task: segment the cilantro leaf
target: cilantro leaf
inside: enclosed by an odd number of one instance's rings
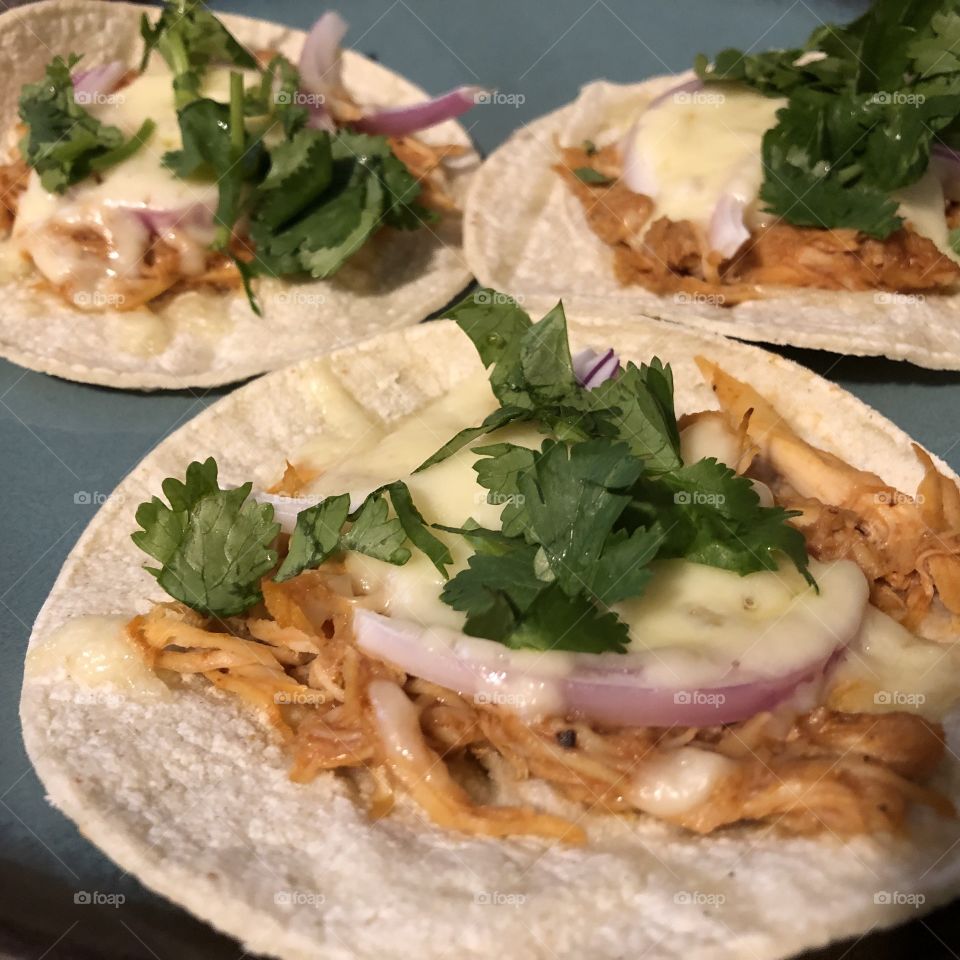
[[[330,557],[341,550],[341,531],[348,518],[350,497],[347,493],[337,496],[329,497],[299,513],[289,545],[288,552],[274,579],[279,582],[293,578],[305,570],[318,567]]]
[[[396,518],[388,518],[389,508],[386,499],[381,492],[376,491],[366,498],[356,513],[351,518],[353,522],[351,528],[341,536],[341,550],[352,550],[395,565],[403,565],[410,558],[410,551],[402,545],[407,538],[400,520]]]
[[[427,556],[442,575],[446,577],[446,567],[453,562],[449,549],[440,539],[431,534],[423,517],[415,506],[408,487],[405,483],[398,481],[386,487],[392,504],[406,536],[415,547]]]
[[[126,141],[119,128],[104,124],[75,102],[71,70],[80,59],[72,55],[66,60],[58,56],[47,65],[44,78],[36,83],[23,85],[19,100],[19,115],[27,130],[20,144],[20,150],[28,165],[37,171],[42,185],[49,192],[63,193],[70,186],[86,178],[94,171],[101,171],[126,159],[144,144],[154,129],[152,122],[146,121],[132,138]]]
[[[507,645],[519,649],[526,648],[591,653],[625,653],[630,640],[628,626],[612,612],[603,612],[584,595],[569,596],[556,585],[542,592],[527,611],[523,620],[505,641]]]
[[[749,479],[736,475],[731,468],[713,459],[705,459],[658,477],[641,480],[631,510],[648,525],[657,524],[666,532],[660,556],[679,557],[744,574],[778,568],[778,552],[786,553],[811,584],[805,540],[801,532],[785,522],[798,514],[775,507],[763,507]]]
[[[329,186],[332,175],[332,158],[329,134],[324,131],[304,129],[298,132],[290,139],[282,142],[270,152],[270,172],[260,185],[257,199],[256,216],[265,227],[275,230],[295,216],[305,205],[314,202]]]
[[[576,167],[572,172],[581,182],[592,185],[606,185],[614,182],[612,178],[591,167]]]
[[[283,183],[309,185],[302,192],[285,185],[279,197],[275,192],[278,181],[265,182],[252,199],[250,234],[256,249],[257,269],[278,276],[305,272],[319,279],[331,276],[383,225],[410,227],[431,219],[415,202],[421,188],[392,152],[387,139],[342,131],[331,137],[318,131],[303,131],[295,136],[296,145],[273,151],[272,162],[279,166]],[[328,175],[325,153],[329,143],[330,167]],[[319,170],[312,165],[319,160]]]
[[[766,95],[790,98],[763,139],[763,182],[760,193],[768,211],[799,227],[849,228],[883,240],[903,225],[893,193],[916,182],[929,167],[931,145],[936,136],[954,143],[960,134],[960,13],[952,0],[876,0],[865,14],[845,26],[829,24],[814,31],[803,49],[748,54],[735,50],[723,50],[711,64],[701,55],[696,61],[697,74],[706,81],[744,84]],[[820,55],[803,63],[797,61],[803,51]]]
[[[283,54],[275,54],[263,72],[259,89],[254,88],[248,94],[244,111],[249,115],[270,115],[280,122],[284,135],[288,140],[305,127],[310,115],[308,108],[300,102],[300,75],[298,70]]]
[[[147,568],[170,596],[207,615],[225,617],[238,615],[261,599],[260,580],[277,562],[277,553],[270,547],[281,527],[273,521],[273,507],[247,499],[251,490],[250,482],[234,489],[222,490],[218,486],[216,461],[212,457],[203,463],[195,462],[188,466],[184,482],[170,477],[161,485],[168,504],[155,497],[139,506],[135,519],[141,528],[131,536],[135,544],[161,564],[158,568]]]
[[[501,407],[489,414],[479,426],[466,428],[460,431],[425,461],[416,468],[415,472],[420,472],[448,458],[478,438],[496,430],[514,421],[528,419],[529,411],[519,407]]]
[[[204,72],[211,63],[225,63],[248,69],[257,69],[257,61],[233,36],[214,15],[207,10],[201,0],[169,0],[156,23],[151,24],[146,14],[141,17],[140,32],[145,44],[140,69],[145,69],[154,50],[162,56],[174,74],[175,103],[179,109],[200,97],[200,87]]]
[[[199,177],[217,180],[218,204],[215,216],[217,232],[214,244],[215,249],[226,249],[241,210],[246,182],[258,176],[264,162],[264,151],[261,142],[248,136],[243,124],[242,103],[242,80],[235,74],[240,83],[232,85],[230,105],[204,98],[194,100],[178,112],[182,141],[182,149],[165,153],[162,162],[180,178]]]
[[[468,566],[445,584],[440,598],[451,607],[467,614],[465,632],[469,635],[501,641],[515,630],[523,615],[547,585],[535,576],[534,563],[537,547],[512,543],[505,552],[496,554],[478,552],[469,558]]]
[[[633,454],[643,458],[649,468],[655,471],[668,471],[680,466],[680,441],[674,406],[672,373],[669,367],[662,364],[657,357],[648,365],[637,366],[629,362],[619,376],[610,379],[588,392],[584,390],[584,402],[587,407],[609,423],[615,436],[626,443]]]

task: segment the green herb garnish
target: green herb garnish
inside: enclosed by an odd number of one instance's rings
[[[225,63],[251,70],[259,68],[256,59],[199,0],[170,0],[155,24],[151,24],[146,14],[141,17],[140,31],[145,45],[140,66],[141,72],[145,69],[154,50],[162,56],[174,74],[175,101],[179,110],[200,96],[201,82],[206,69],[213,63]]]
[[[612,178],[591,167],[582,166],[573,169],[573,173],[581,182],[592,185],[606,185],[613,182]]]
[[[960,143],[960,14],[953,0],[877,0],[865,14],[846,26],[827,25],[814,31],[803,48],[752,54],[732,49],[721,51],[711,63],[702,55],[696,59],[696,71],[703,81],[743,84],[765,95],[788,98],[773,127],[764,134],[762,149],[764,178],[759,196],[770,212],[797,226],[854,229],[882,239],[904,224],[891,193],[916,182],[928,168],[932,143],[939,140],[955,147]],[[806,53],[820,56],[802,63],[796,62]]]
[[[147,567],[167,594],[205,615],[223,617],[238,615],[261,599],[260,579],[276,565],[277,555],[271,545],[281,529],[273,520],[273,508],[247,499],[253,487],[249,482],[235,489],[222,490],[218,484],[216,462],[211,458],[202,463],[194,462],[188,466],[184,482],[170,477],[161,485],[168,504],[156,497],[140,505],[135,518],[141,529],[131,536],[136,545],[160,563],[160,567]]]
[[[38,172],[42,186],[50,192],[62,193],[70,186],[86,178],[94,171],[101,172],[126,159],[142,146],[154,129],[153,122],[147,119],[133,137],[125,139],[119,128],[104,124],[75,101],[71,71],[81,58],[72,55],[66,60],[58,56],[47,65],[43,80],[23,86],[19,101],[19,116],[28,129],[20,144],[20,149],[27,163]]]

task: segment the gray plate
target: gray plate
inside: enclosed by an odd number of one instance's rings
[[[0,360],[0,644],[6,668],[0,676],[0,874],[0,955],[22,958],[238,959],[243,949],[125,876],[79,835],[75,827],[47,805],[19,741],[17,711],[23,654],[30,626],[64,558],[101,500],[156,442],[221,395],[223,391],[155,395],[121,394],[28,373]],[[340,8],[351,22],[350,42],[435,93],[461,83],[483,83],[513,97],[512,104],[481,106],[465,118],[472,134],[487,153],[519,125],[571,99],[583,82],[599,77],[624,82],[688,67],[693,54],[732,45],[788,45],[800,42],[819,20],[852,18],[863,5],[819,0],[674,0],[500,0],[456,5],[440,0],[352,0]],[[960,470],[960,375],[921,370],[904,364],[801,351],[783,352],[849,389]],[[885,935],[875,935],[810,956],[850,960],[955,957],[960,949],[960,911],[955,906]],[[221,8],[306,27],[322,8],[307,2],[234,0]],[[96,906],[75,901],[92,892],[126,898],[119,906]]]

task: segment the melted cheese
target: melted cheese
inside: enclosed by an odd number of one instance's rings
[[[418,508],[430,521],[458,527],[471,517],[489,529],[499,529],[503,504],[487,503],[487,491],[477,484],[473,464],[478,459],[469,446],[446,460],[417,475],[411,472],[462,428],[479,423],[496,406],[486,373],[479,373],[459,385],[455,391],[389,428],[370,420],[331,377],[320,388],[332,429],[305,446],[294,460],[323,473],[305,489],[311,495],[329,496],[349,491],[354,504],[376,488],[400,478],[406,482]],[[407,563],[399,567],[359,554],[348,554],[346,567],[364,592],[377,597],[381,612],[420,623],[433,623],[457,629],[462,627],[464,616],[441,602],[439,596],[444,580],[429,560],[417,550]],[[530,426],[510,426],[478,441],[478,445],[507,441],[528,446],[538,446],[544,437]],[[434,531],[449,547],[454,559],[453,572],[463,567],[472,551],[463,538]],[[343,436],[349,435],[346,457]]]
[[[786,101],[731,87],[711,88],[707,90],[676,94],[642,115],[634,128],[634,147],[648,169],[654,194],[655,210],[649,222],[664,216],[676,221],[689,220],[705,227],[721,196],[731,194],[749,204],[755,201],[762,180],[761,141],[764,132],[775,124],[775,113]]]
[[[690,688],[715,685],[734,665],[746,680],[783,676],[829,656],[836,646],[857,634],[867,602],[868,589],[865,577],[852,560],[823,564],[811,559],[810,568],[820,592],[808,586],[792,564],[785,561],[777,571],[740,575],[719,568],[677,560],[656,562],[654,577],[643,595],[613,607],[630,628],[631,644],[627,655],[601,655],[611,661],[643,672],[650,686]]]
[[[170,695],[167,687],[148,666],[140,653],[128,638],[125,629],[129,616],[82,616],[69,620],[31,647],[26,657],[25,676],[31,679],[66,677],[78,686],[89,689],[109,688],[108,696],[121,696],[142,700],[162,698]]]
[[[810,564],[821,593],[809,588],[790,562],[775,571],[743,576],[713,567],[679,561],[656,563],[654,578],[643,597],[617,605],[616,610],[628,625],[633,639],[628,655],[603,655],[619,668],[643,671],[651,686],[707,686],[719,682],[736,664],[745,678],[778,677],[829,655],[839,642],[857,633],[867,597],[866,579],[854,563]],[[408,484],[419,509],[429,521],[460,527],[470,517],[489,529],[499,529],[503,504],[487,503],[487,491],[476,482],[474,446],[507,441],[530,447],[539,446],[544,437],[528,425],[508,426],[467,447],[449,459],[416,475],[411,472],[457,431],[481,421],[495,406],[486,375],[480,372],[446,396],[389,429],[361,422],[351,401],[345,404],[336,387],[324,386],[352,429],[357,430],[346,456],[331,464],[327,439],[320,446],[308,445],[296,460],[325,472],[309,485],[309,493],[327,496],[349,492],[354,502],[373,489],[400,478]],[[347,555],[347,569],[375,609],[401,620],[443,628],[429,641],[440,645],[465,642],[458,635],[465,617],[439,600],[444,578],[423,554],[415,550],[406,565],[396,566],[358,554]],[[472,641],[471,657],[495,661],[492,669],[522,674],[523,653],[484,641]],[[507,691],[498,686],[495,692],[520,708],[534,698],[544,705],[560,695],[549,689]],[[576,655],[536,654],[540,676],[546,661],[559,678],[573,668]],[[461,537],[440,533],[454,556],[453,574],[463,567],[472,550]],[[722,437],[714,431],[697,444],[714,455],[722,452]]]
[[[949,229],[945,214],[945,198],[942,177],[938,166],[945,162],[934,156],[929,168],[917,182],[896,192],[893,198],[899,201],[898,214],[915,232],[931,240],[940,252],[956,262],[960,262],[960,256],[951,246],[949,240]]]
[[[165,68],[151,69],[120,90],[85,106],[100,121],[117,127],[128,137],[135,133],[148,116],[157,125],[149,140],[127,160],[79,183],[61,195],[44,190],[36,173],[31,172],[26,190],[20,198],[13,234],[14,248],[28,255],[42,274],[54,285],[66,288],[80,309],[122,306],[122,284],[117,282],[138,277],[152,233],[135,212],[139,210],[180,212],[192,209],[193,213],[160,230],[163,237],[180,255],[180,269],[185,273],[201,273],[205,267],[207,249],[214,236],[207,212],[214,209],[218,200],[216,184],[208,180],[176,178],[161,162],[164,152],[181,148],[181,137],[173,97],[172,77]],[[106,237],[110,251],[108,263],[69,239],[61,228],[89,227]],[[207,72],[201,93],[222,100],[229,99],[229,70],[215,69]]]
[[[844,660],[831,676],[828,702],[837,709],[853,712],[879,712],[902,711],[917,713],[938,721],[960,700],[960,649],[951,644],[941,644],[919,638],[891,618],[874,607],[869,606],[858,642],[850,647]]]
[[[716,786],[734,767],[733,761],[718,754],[693,747],[682,747],[674,750],[659,752],[643,763],[628,789],[628,798],[638,810],[660,817],[668,817],[680,815],[704,802]]]
[[[770,223],[757,198],[763,177],[761,149],[763,133],[776,124],[776,111],[787,103],[784,99],[765,97],[753,91],[712,85],[706,90],[678,93],[642,114],[634,129],[636,155],[642,159],[644,176],[656,205],[648,225],[663,215],[675,221],[689,220],[705,228],[722,195],[731,195],[746,205],[745,220],[748,227],[757,228]],[[919,234],[930,239],[942,254],[960,263],[960,255],[950,247],[943,186],[946,161],[934,156],[924,176],[916,183],[893,194],[899,205],[898,214]]]

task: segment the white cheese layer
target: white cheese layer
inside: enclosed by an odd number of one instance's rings
[[[763,133],[775,124],[775,112],[785,104],[785,100],[765,97],[748,90],[731,87],[711,87],[705,90],[675,94],[641,115],[633,130],[635,155],[641,159],[650,176],[651,197],[656,205],[650,223],[663,216],[675,221],[687,220],[706,228],[721,197],[730,194],[749,205],[755,203],[762,179],[761,142]]]
[[[635,155],[644,170],[644,181],[656,206],[648,224],[663,216],[675,221],[687,220],[708,229],[713,212],[723,196],[731,196],[745,205],[745,225],[753,230],[773,221],[757,197],[763,178],[761,147],[763,134],[776,124],[776,112],[788,102],[781,98],[769,98],[750,90],[714,84],[700,91],[680,91],[643,113],[633,129]],[[942,254],[960,263],[960,255],[951,248],[945,213],[942,164],[947,162],[933,156],[929,169],[918,182],[893,194],[899,205],[898,214],[920,235],[929,238]]]
[[[79,686],[87,688],[109,688],[108,696],[120,695],[141,700],[167,697],[168,690],[127,636],[125,626],[130,618],[125,616],[91,616],[72,618],[29,649],[25,664],[25,675],[29,679],[66,677]]]
[[[649,686],[690,687],[716,685],[735,667],[746,678],[778,677],[829,656],[836,646],[856,635],[867,600],[867,584],[859,568],[849,560],[829,565],[811,562],[821,592],[809,588],[790,562],[773,571],[746,575],[677,560],[656,563],[655,576],[643,597],[617,604],[616,611],[631,629],[630,653],[602,655],[606,666],[643,671]],[[545,438],[529,425],[510,426],[470,444],[445,462],[414,475],[412,471],[460,429],[480,423],[495,405],[486,374],[480,373],[391,429],[369,427],[351,445],[350,452],[334,463],[326,443],[319,448],[322,459],[308,446],[296,461],[325,472],[308,486],[309,494],[326,496],[349,492],[358,496],[399,478],[409,486],[415,502],[427,520],[460,527],[470,517],[489,529],[499,529],[502,504],[487,503],[487,491],[476,482],[474,447],[505,441],[536,448]],[[463,627],[464,616],[439,600],[444,579],[424,555],[415,550],[408,564],[396,566],[358,554],[348,554],[346,567],[380,612],[424,626],[439,626],[455,632]],[[472,550],[460,536],[439,534],[452,550],[455,572],[464,566]],[[697,441],[699,455],[716,455],[726,449],[722,435],[715,431]],[[573,668],[576,655],[552,653],[547,658],[561,674]],[[455,635],[441,630],[430,638],[432,643],[460,642]],[[508,658],[517,654],[496,643],[489,654]]]
[[[207,180],[177,178],[161,162],[166,151],[181,149],[181,137],[175,108],[171,73],[159,64],[113,94],[103,95],[84,106],[103,123],[118,127],[126,138],[134,134],[149,117],[157,126],[145,144],[127,160],[71,187],[62,195],[45,191],[36,173],[31,172],[27,188],[20,199],[13,232],[14,243],[47,279],[71,297],[79,308],[123,307],[123,282],[138,278],[153,233],[137,211],[167,212],[157,231],[179,254],[181,272],[196,275],[205,269],[207,249],[213,238],[212,215],[217,203],[217,185]],[[224,102],[229,98],[229,70],[218,68],[207,72],[201,93]],[[109,253],[107,261],[71,237],[83,226],[106,238]]]
[[[953,644],[943,644],[919,638],[872,605],[867,612],[858,641],[850,647],[843,661],[831,676],[828,702],[838,709],[853,712],[877,713],[899,711],[918,713],[932,720],[941,720],[960,700],[960,650]]]

